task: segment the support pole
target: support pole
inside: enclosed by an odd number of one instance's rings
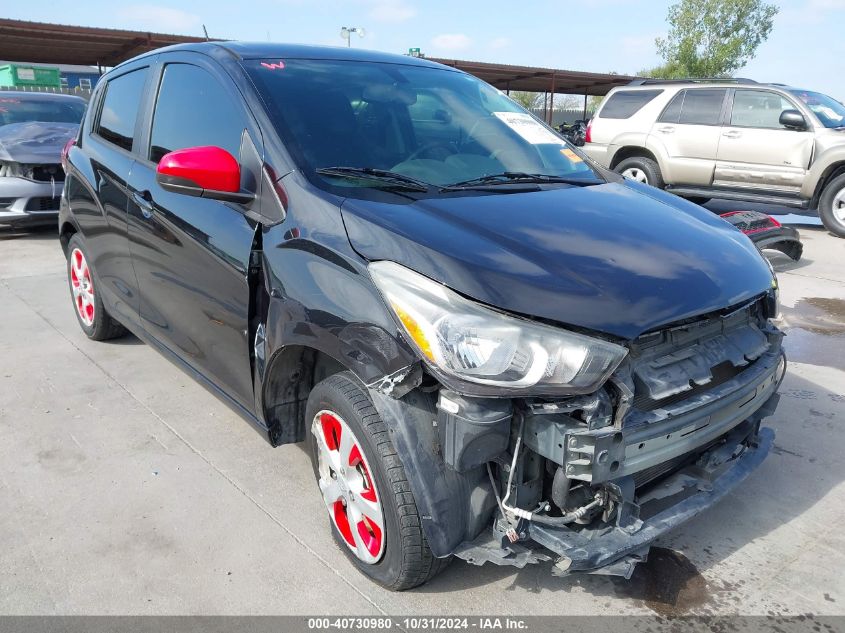
[[[554,108],[554,101],[556,85],[556,73],[553,73],[551,81],[551,101],[547,123],[551,126],[553,124]]]
[[[588,95],[584,94],[584,100],[583,115],[582,117],[584,121],[585,120],[587,119],[587,111]]]

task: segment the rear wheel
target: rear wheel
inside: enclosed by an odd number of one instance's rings
[[[622,160],[615,168],[615,171],[626,178],[662,189],[665,186],[659,166],[655,160],[642,156],[636,156]]]
[[[110,316],[105,309],[99,292],[95,285],[96,276],[90,262],[86,248],[80,235],[76,234],[69,239],[67,250],[67,271],[69,287],[75,313],[80,326],[87,337],[93,340],[102,341],[118,337],[126,333],[124,327]]]
[[[420,517],[402,465],[395,451],[387,429],[365,391],[348,371],[324,379],[312,389],[306,409],[306,420],[310,427],[307,434],[312,462],[336,542],[360,571],[373,580],[391,590],[404,590],[423,584],[443,569],[449,560],[434,558],[422,530]]]
[[[819,203],[819,216],[826,229],[839,237],[845,237],[845,173],[832,180],[825,188],[822,193]]]

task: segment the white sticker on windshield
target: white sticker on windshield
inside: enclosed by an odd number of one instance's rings
[[[501,112],[493,112],[494,115],[529,143],[537,145],[542,144],[552,144],[564,146],[565,142],[551,131],[527,113]]]

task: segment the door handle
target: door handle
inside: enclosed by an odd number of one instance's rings
[[[153,213],[152,197],[149,191],[146,190],[142,192],[133,192],[132,197],[134,202],[140,209],[143,216],[148,219],[152,217]]]
[[[658,132],[665,134],[669,134],[674,133],[675,129],[674,127],[668,126],[666,127],[658,128]]]
[[[742,136],[741,132],[737,130],[732,130],[724,132],[723,133],[722,135],[728,138],[734,139],[738,138]]]

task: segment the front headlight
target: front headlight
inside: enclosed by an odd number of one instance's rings
[[[443,285],[393,262],[381,261],[369,265],[371,276],[413,345],[435,372],[464,381],[498,389],[526,391],[539,395],[576,394],[593,392],[609,377],[626,355],[626,348],[609,342],[508,315],[464,298]]]
[[[24,167],[22,164],[13,162],[0,161],[0,177],[24,177]]]

